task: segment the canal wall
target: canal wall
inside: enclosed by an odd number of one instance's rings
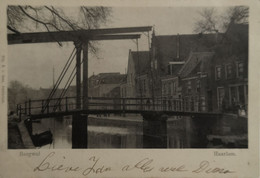
[[[198,118],[194,117],[186,120],[189,122],[190,128],[190,134],[192,135],[191,144],[191,148],[248,148],[248,121],[247,117],[241,117],[235,114],[222,114],[222,116],[209,118],[205,117]]]

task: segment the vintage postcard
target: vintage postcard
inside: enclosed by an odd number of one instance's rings
[[[157,1],[115,1],[79,1],[75,2],[63,1],[5,1],[1,2],[0,60],[1,64],[1,98],[0,177],[259,177],[259,94],[260,89],[259,78],[259,57],[260,1],[195,1],[182,1],[169,0],[162,3]]]

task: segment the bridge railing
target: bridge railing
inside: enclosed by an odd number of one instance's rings
[[[130,110],[147,111],[151,110],[156,111],[185,111],[186,107],[183,106],[188,104],[181,99],[170,99],[154,98],[156,99],[148,98],[120,98],[98,97],[88,97],[88,104],[87,109],[92,110],[102,111],[107,110],[115,110],[124,112]],[[17,106],[17,113],[20,115],[24,114],[27,115],[46,114],[56,112],[66,112],[78,110],[83,110],[83,106],[77,106],[76,97],[67,97],[63,98],[55,98],[47,100],[29,100],[24,103]]]

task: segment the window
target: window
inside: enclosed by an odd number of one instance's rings
[[[144,78],[143,83],[144,92],[146,92],[146,82]]]
[[[201,84],[200,80],[197,80],[197,85],[196,86],[197,92],[200,92]]]
[[[237,104],[237,90],[235,86],[231,86],[233,87],[230,87],[230,102],[231,106],[236,106]]]
[[[185,111],[189,111],[189,97],[185,97]]]
[[[166,94],[166,84],[163,84],[163,94]]]
[[[247,85],[239,85],[235,86],[231,86],[229,89],[230,95],[230,99],[229,103],[230,103],[232,107],[236,107],[238,104],[242,104],[243,105],[247,104],[248,93],[247,92]]]
[[[176,83],[174,82],[172,83],[173,87],[173,93],[176,93]]]
[[[198,96],[194,96],[194,110],[198,112],[199,110],[199,97]]]
[[[238,85],[238,96],[239,98],[238,97],[240,104],[245,104],[245,92],[244,85],[240,85],[239,87]]]
[[[194,111],[194,99],[195,98],[191,97],[190,105],[191,107],[191,111]]]
[[[216,80],[220,80],[221,78],[221,66],[216,66],[215,70],[215,74]]]
[[[238,64],[237,62],[237,77],[243,77],[244,71],[244,63],[243,62],[239,62]]]
[[[227,65],[226,66],[226,79],[228,79],[232,78],[232,66],[233,65],[229,64]]]
[[[154,61],[155,69],[157,69],[157,60]]]
[[[153,69],[154,68],[153,65],[153,61],[151,61],[151,68]]]
[[[191,81],[188,81],[187,84],[187,92],[190,93],[191,91]]]
[[[171,95],[171,83],[168,83],[168,94]]]
[[[201,111],[206,111],[206,105],[205,98],[206,97],[202,96],[200,98],[200,103]]]
[[[217,97],[218,101],[218,108],[221,109],[222,109],[223,100],[225,95],[225,92],[223,87],[221,87],[217,88],[218,99]]]

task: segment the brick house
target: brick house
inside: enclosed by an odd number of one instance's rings
[[[221,39],[223,34],[199,34],[169,35],[157,36],[153,33],[152,37],[151,48],[151,70],[153,86],[154,94],[156,98],[166,97],[164,86],[169,85],[170,81],[169,82],[168,78],[173,78],[178,76],[178,73],[188,59],[191,52],[209,52],[214,51],[214,48]],[[167,97],[176,97],[175,93],[174,96],[168,95]]]
[[[215,55],[212,61],[211,75],[210,84],[210,89],[212,93],[213,109],[215,111],[236,112],[239,105],[247,109],[248,101],[248,24],[231,24],[225,34],[223,39],[216,49]]]
[[[182,98],[181,92],[181,88],[179,82],[180,82],[180,78],[177,76],[168,76],[166,77],[161,79],[162,85],[162,97],[164,109],[169,110],[175,110],[180,111],[182,107],[182,103],[181,96]]]
[[[120,84],[124,79],[126,75],[125,74],[115,73],[101,73],[97,75],[92,75],[89,79],[89,86],[88,93],[89,97],[101,97],[116,96],[120,96],[120,93],[115,95],[116,94],[111,94],[112,90],[118,87],[120,87]],[[119,92],[121,91],[119,90],[118,90]]]
[[[212,110],[212,106],[211,102],[212,102],[208,96],[209,81],[210,77],[210,72],[212,59],[214,55],[214,52],[191,52],[191,53],[188,59],[185,64],[179,72],[180,80],[182,102],[183,104],[183,109],[186,111],[195,111],[200,112]]]
[[[127,73],[127,87],[126,96],[129,97],[142,98],[146,97],[150,97],[149,82],[150,75],[149,72],[150,70],[149,65],[150,61],[149,56],[149,51],[133,51],[129,50],[128,64]]]

